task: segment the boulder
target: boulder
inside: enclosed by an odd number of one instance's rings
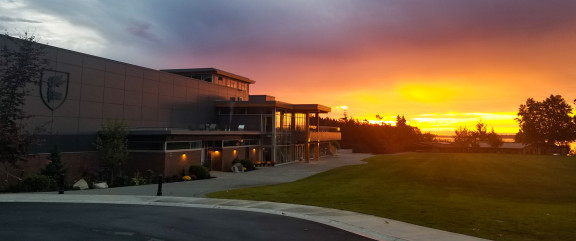
[[[102,182],[100,183],[96,183],[93,185],[95,189],[104,189],[108,188],[108,186],[106,182]]]
[[[241,163],[237,163],[235,164],[231,167],[231,171],[235,173],[242,173],[244,172],[244,168],[242,164]]]
[[[75,189],[86,190],[84,189],[89,189],[88,183],[83,179],[80,179],[80,180],[73,184],[73,188]]]

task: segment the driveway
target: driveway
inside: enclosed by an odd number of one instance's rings
[[[298,240],[351,240],[366,241],[371,239],[323,224],[291,217],[255,212],[200,208],[173,207],[157,206],[114,204],[58,203],[1,203],[0,208],[2,215],[0,234],[1,240],[145,240],[252,240],[275,240],[279,241]]]

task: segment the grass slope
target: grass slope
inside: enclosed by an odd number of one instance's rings
[[[576,158],[572,157],[484,154],[461,154],[418,153],[414,154],[376,156],[365,160],[368,164],[355,166],[342,167],[291,183],[261,187],[234,190],[209,194],[209,197],[268,201],[301,204],[341,209],[399,220],[419,225],[496,240],[576,240]]]

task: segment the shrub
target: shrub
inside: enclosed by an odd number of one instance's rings
[[[152,184],[157,184],[158,178],[158,177],[151,169],[147,169],[142,176],[143,176],[147,183]]]
[[[130,183],[129,184],[130,186],[139,185],[145,185],[149,183],[147,183],[145,178],[140,176],[136,176],[138,177],[134,177],[130,179]]]
[[[254,163],[251,159],[235,159],[232,163],[232,164],[241,163],[244,168],[246,168],[246,171],[251,171],[256,169]]]
[[[182,181],[182,177],[179,176],[175,174],[171,176],[167,176],[163,178],[165,179],[163,179],[165,183],[179,182]]]
[[[120,176],[122,177],[117,177],[114,179],[112,187],[116,187],[129,186],[133,185],[132,182],[131,178],[128,176]]]
[[[183,176],[182,179],[184,181],[189,181],[193,179],[189,176]]]
[[[338,141],[333,140],[329,142],[331,143],[330,144],[336,148],[339,149],[341,149],[340,142]]]
[[[58,187],[57,182],[53,179],[49,177],[42,175],[32,175],[34,176],[30,176],[23,180],[22,184],[22,188],[24,191],[33,192],[37,192],[54,191],[58,189]]]
[[[191,176],[193,175],[197,177],[197,179],[206,179],[210,178],[210,174],[208,168],[207,168],[203,166],[196,165],[192,165],[189,169],[189,173]]]
[[[144,185],[148,184],[147,181],[147,180],[144,176],[140,175],[139,171],[136,171],[133,178],[130,179],[130,185]]]

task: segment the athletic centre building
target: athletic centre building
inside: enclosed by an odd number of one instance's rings
[[[136,171],[143,172],[149,170],[167,176],[178,175],[191,165],[204,165],[214,170],[229,171],[234,158],[279,164],[314,159],[336,152],[330,142],[340,140],[341,136],[337,128],[319,126],[316,117],[332,110],[328,107],[318,104],[295,104],[279,101],[270,95],[250,95],[250,87],[256,82],[248,78],[215,68],[199,68],[156,70],[50,46],[43,45],[48,65],[42,71],[37,85],[29,85],[25,108],[26,113],[32,116],[27,122],[28,127],[44,126],[45,131],[41,136],[42,144],[31,148],[34,154],[29,161],[21,165],[27,175],[34,174],[47,163],[46,156],[56,144],[67,166],[70,179],[77,179],[84,173],[99,168],[98,155],[94,143],[103,124],[113,120],[122,120],[128,127],[128,146],[130,158],[126,166],[129,175]],[[7,37],[0,36],[0,46],[6,44],[13,47]]]

